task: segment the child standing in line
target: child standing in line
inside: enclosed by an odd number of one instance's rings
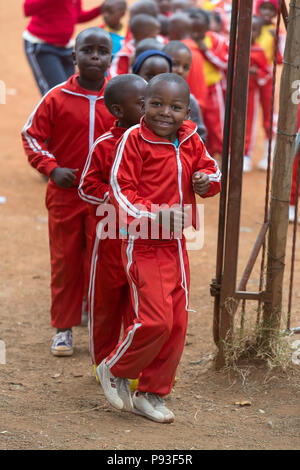
[[[192,63],[192,54],[189,48],[183,42],[179,41],[171,41],[164,47],[163,51],[167,54],[172,58],[172,72],[180,76],[187,81],[191,67]],[[201,111],[197,101],[193,94],[191,92],[190,97],[190,120],[197,124],[197,131],[200,136],[205,143],[207,134],[205,125],[204,124]]]
[[[126,74],[130,72],[131,64],[135,53],[135,49],[138,43],[142,40],[147,38],[151,38],[156,39],[158,35],[160,26],[158,20],[151,16],[143,14],[139,14],[134,16],[129,23],[131,32],[133,36],[133,39],[127,42],[118,53],[114,59],[110,68],[110,73],[112,77],[122,74]]]
[[[246,173],[252,171],[252,164],[251,155],[254,144],[257,119],[260,88],[264,86],[269,80],[271,73],[269,66],[268,61],[263,49],[257,44],[257,39],[261,33],[263,22],[261,18],[257,16],[253,16],[252,23],[252,31],[250,57],[249,82],[248,90],[247,113],[246,131],[245,140],[245,153],[243,165],[243,171]]]
[[[75,63],[78,67],[79,74],[72,75],[68,81],[57,86],[48,92],[39,103],[29,118],[22,132],[23,146],[31,165],[50,179],[47,187],[46,204],[48,212],[51,265],[51,325],[57,329],[51,348],[52,354],[56,356],[70,356],[73,352],[72,326],[80,324],[84,291],[87,281],[85,274],[87,265],[89,247],[95,230],[94,221],[89,214],[87,206],[78,196],[78,186],[86,157],[96,138],[110,128],[113,123],[114,118],[105,107],[103,100],[104,89],[107,82],[105,75],[112,58],[112,40],[107,32],[96,27],[84,30],[77,37],[73,55]]]
[[[121,239],[118,232],[117,220],[113,239],[103,234],[108,227],[103,226],[104,221],[98,217],[98,227],[92,255],[88,305],[89,309],[90,333],[90,350],[92,363],[98,366],[116,345],[119,341],[122,321],[126,324],[130,324],[130,319],[126,319],[126,315],[132,315],[131,310],[129,286],[121,258]],[[138,123],[143,113],[146,82],[137,75],[124,74],[111,79],[106,86],[104,94],[104,101],[107,108],[116,119],[113,127],[97,139],[91,149],[83,172],[78,190],[80,197],[94,208],[104,204],[106,209],[109,202],[108,190],[109,176],[113,161],[114,149],[117,142],[128,128]]]
[[[164,73],[168,73],[172,71],[172,59],[168,55],[161,51],[153,49],[150,49],[145,51],[138,55],[135,62],[132,67],[133,73],[138,75],[148,82],[155,76]]]
[[[192,34],[192,38],[196,43],[198,47],[198,53],[201,54],[204,60],[204,72],[206,84],[208,90],[206,104],[203,114],[204,120],[207,130],[207,148],[210,154],[215,155],[221,155],[223,142],[223,130],[225,106],[222,85],[222,81],[223,75],[227,72],[228,52],[228,41],[223,37],[209,30],[209,17],[206,11],[196,8],[192,8],[189,14],[193,21]]]
[[[189,121],[183,122],[189,117],[189,87],[182,78],[174,74],[162,74],[153,78],[147,85],[145,100],[145,115],[140,124],[127,130],[116,148],[110,183],[110,198],[125,222],[127,219],[127,236],[122,243],[122,260],[127,273],[136,320],[125,330],[122,340],[96,370],[107,400],[117,409],[130,411],[161,423],[168,423],[174,421],[174,414],[164,404],[162,397],[170,393],[184,346],[186,329],[189,291],[189,273],[188,258],[182,233],[185,205],[192,206],[194,226],[196,221],[195,193],[205,197],[213,196],[220,191],[220,172],[215,161],[209,156],[196,130],[195,124]],[[139,386],[132,399],[126,379],[139,377]],[[143,236],[137,236],[139,227]],[[142,228],[149,228],[148,235]]]
[[[275,51],[275,38],[276,26],[273,22],[278,12],[279,4],[278,0],[265,1],[263,0],[257,0],[256,7],[256,13],[262,18],[263,22],[262,30],[260,35],[257,39],[257,43],[264,51],[270,68],[272,71]],[[269,131],[271,120],[271,113],[272,85],[272,74],[271,72],[268,81],[260,89],[259,97],[263,113],[263,125],[266,137],[265,146],[265,153],[258,165],[258,169],[267,170],[268,159]],[[278,64],[282,64],[285,44],[285,34],[280,30],[279,33],[279,37],[277,61]],[[275,142],[275,138],[277,123],[277,115],[274,115],[273,132],[272,152]]]
[[[111,37],[113,45],[113,58],[117,54],[122,47],[125,39],[126,33],[126,25],[121,21],[124,16],[126,12],[127,7],[126,0],[106,0],[102,7],[102,14],[104,23],[99,26],[109,33]]]

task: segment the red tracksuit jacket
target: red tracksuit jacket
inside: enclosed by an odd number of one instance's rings
[[[111,127],[115,119],[109,112],[104,103],[103,96],[107,78],[100,92],[88,91],[80,87],[77,79],[78,75],[76,74],[69,78],[67,82],[58,85],[49,91],[41,100],[29,118],[22,132],[23,144],[30,164],[40,172],[49,177],[55,167],[66,167],[74,169],[79,169],[75,185],[78,185],[87,156],[96,138],[105,132]]]
[[[115,125],[107,132],[99,137],[95,142],[89,153],[81,178],[80,184],[78,189],[79,195],[82,199],[90,204],[97,205],[108,202],[109,198],[109,179],[111,167],[113,162],[114,148],[119,138],[123,135],[126,130],[125,128],[118,127]]]
[[[264,86],[267,82],[272,76],[272,72],[268,62],[267,58],[263,49],[256,43],[251,46],[250,55],[250,67],[257,66],[257,71],[256,75],[249,73],[249,89],[255,88],[258,86]]]
[[[25,0],[24,5],[24,15],[32,17],[27,29],[32,34],[48,43],[61,46],[65,46],[70,41],[76,24],[89,21],[100,15],[100,8],[96,7],[87,11],[83,11],[81,0]]]
[[[195,196],[192,186],[192,176],[194,172],[201,171],[209,175],[210,187],[204,197],[210,197],[220,192],[221,174],[216,162],[208,154],[200,137],[196,132],[197,126],[190,121],[185,121],[178,132],[179,142],[178,148],[172,143],[154,133],[147,125],[143,117],[140,124],[132,127],[125,132],[116,149],[114,162],[111,173],[110,186],[110,198],[117,208],[126,214],[128,224],[133,220],[145,217],[149,220],[155,218],[159,205],[166,204],[170,207],[174,205],[193,205],[193,225],[196,226],[196,211]],[[140,210],[138,206],[143,206],[144,210]]]

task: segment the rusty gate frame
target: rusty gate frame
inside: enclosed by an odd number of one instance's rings
[[[266,291],[250,292],[246,290],[247,283],[260,251],[264,244],[269,225],[267,213],[261,228],[240,282],[237,289],[237,273],[242,186],[244,149],[247,106],[249,68],[250,62],[251,32],[253,8],[253,0],[232,0],[232,8],[226,96],[223,141],[222,164],[222,189],[220,194],[216,268],[216,276],[211,285],[211,294],[214,298],[213,338],[220,351],[219,352],[216,363],[220,368],[224,363],[223,343],[229,340],[233,331],[234,316],[226,304],[227,299],[234,299],[232,307],[234,312],[240,300],[254,300],[261,302],[268,300],[268,295]],[[285,1],[281,0],[281,15],[287,28],[288,12]],[[230,155],[230,169],[229,166],[229,153]]]

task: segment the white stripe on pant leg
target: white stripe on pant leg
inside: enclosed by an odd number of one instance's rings
[[[187,286],[185,269],[184,264],[183,255],[182,250],[181,241],[178,237],[177,242],[178,242],[179,256],[180,256],[181,272],[182,278],[181,287],[184,289],[186,298],[186,310],[188,310],[189,300],[188,295],[188,291]]]
[[[100,237],[97,236],[98,226],[101,234],[104,225],[100,222],[97,226],[96,231],[96,236],[94,244],[92,257],[91,261],[90,274],[89,286],[88,297],[89,324],[90,342],[90,352],[92,360],[94,364],[96,363],[94,349],[94,340],[93,342],[94,334],[94,330],[93,332],[94,324],[94,303],[95,283],[96,273],[98,258],[98,250]]]
[[[31,45],[28,47],[26,44],[26,51],[28,55],[28,58],[29,62],[33,69],[37,77],[38,82],[38,86],[44,90],[45,94],[50,88],[46,79],[41,69],[34,52],[34,47],[35,46]]]
[[[124,341],[120,345],[115,354],[106,364],[109,368],[113,367],[116,363],[125,353],[130,346],[132,342],[134,335],[135,331],[141,326],[141,323],[136,323],[133,328],[133,329],[129,331]],[[135,314],[138,319],[138,296],[136,287],[131,277],[129,272],[132,262],[132,254],[134,243],[134,238],[130,236],[128,243],[127,249],[126,251],[128,263],[127,264],[127,273],[130,285],[133,291],[135,302]]]

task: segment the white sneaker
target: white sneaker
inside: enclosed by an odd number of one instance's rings
[[[260,170],[265,171],[268,169],[268,158],[264,157],[263,157],[258,164],[257,168]]]
[[[243,165],[243,171],[244,173],[248,173],[251,172],[253,166],[251,158],[247,156],[244,156]]]
[[[129,381],[126,379],[116,377],[111,373],[109,368],[105,365],[105,358],[101,363],[96,369],[96,373],[98,377],[102,387],[105,395],[110,404],[117,409],[125,411],[132,411],[133,407],[129,386]]]
[[[159,395],[152,393],[145,393],[136,391],[133,397],[133,412],[137,414],[145,417],[156,422],[165,423],[172,423],[174,420],[174,416],[173,412],[166,407],[163,400]]]
[[[51,351],[54,356],[71,356],[73,353],[73,339],[72,330],[68,330],[57,333],[53,338],[53,342],[51,347]]]

